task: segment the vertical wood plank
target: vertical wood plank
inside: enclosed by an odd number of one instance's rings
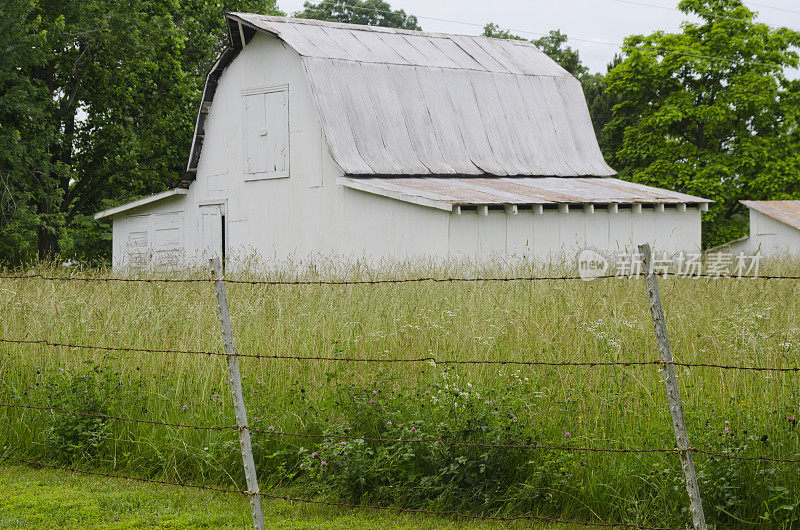
[[[254,526],[255,530],[261,530],[265,528],[259,493],[259,489],[253,456],[249,428],[243,394],[238,358],[235,352],[234,339],[220,258],[209,259],[212,270],[215,294],[221,326],[224,350],[227,355],[229,382],[232,394],[245,475],[249,495]]]
[[[645,273],[645,283],[655,330],[656,340],[662,364],[662,371],[675,435],[682,468],[684,473],[687,491],[690,502],[690,509],[695,530],[707,530],[698,483],[695,472],[688,434],[684,417],[677,379],[674,367],[664,313],[657,280],[654,271],[652,253],[650,244],[641,244],[639,248]]]

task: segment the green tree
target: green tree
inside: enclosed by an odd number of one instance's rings
[[[606,80],[609,90],[619,98],[605,132],[611,162],[625,179],[699,195],[716,201],[704,218],[703,240],[705,245],[712,246],[741,235],[746,230],[739,199],[779,199],[800,198],[800,82],[786,78],[786,69],[799,66],[796,47],[800,45],[800,32],[785,28],[777,29],[755,22],[755,15],[738,0],[682,0],[678,6],[684,13],[697,15],[701,22],[684,24],[680,34],[657,32],[647,36],[636,35],[626,39],[625,59],[608,73]]]
[[[43,60],[41,46],[47,37],[38,20],[28,18],[29,4],[28,0],[9,0],[0,4],[0,147],[0,231],[0,262],[14,258],[29,257],[37,251],[35,233],[41,221],[36,205],[55,193],[44,177],[48,173],[47,152],[48,148],[47,131],[44,123],[50,104],[47,100],[48,93],[33,82],[28,73]]]
[[[610,122],[614,106],[619,102],[619,98],[614,94],[608,91],[604,75],[600,73],[584,74],[580,79],[589,110],[596,136],[600,145],[604,152],[607,150],[606,145],[607,141],[605,128],[606,124]],[[616,55],[611,63],[607,65],[607,72],[611,70],[622,61],[622,56]]]
[[[295,14],[295,17],[336,22],[397,28],[413,30],[421,30],[416,17],[411,15],[407,15],[404,10],[392,10],[390,4],[381,0],[337,0],[329,1],[323,0],[318,3],[304,2],[304,10]]]
[[[0,178],[9,183],[3,190],[0,218],[4,228],[0,246],[6,251],[0,259],[11,262],[29,259],[34,248],[40,258],[65,254],[86,258],[108,253],[108,223],[98,224],[90,217],[93,211],[173,186],[178,179],[187,158],[195,114],[206,71],[224,44],[225,28],[221,11],[227,8],[276,14],[274,0],[207,2],[184,0],[10,0],[0,8],[1,46],[12,49],[0,59],[0,138],[9,138],[14,148],[0,155]]]

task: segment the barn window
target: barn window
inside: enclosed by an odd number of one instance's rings
[[[256,180],[289,176],[289,109],[288,86],[284,85],[276,87],[262,87],[243,90],[243,109],[245,165],[245,180]]]

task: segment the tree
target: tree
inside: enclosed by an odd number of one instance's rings
[[[702,196],[716,201],[704,217],[703,242],[710,247],[741,235],[746,230],[739,199],[800,199],[800,82],[786,78],[786,69],[797,67],[800,33],[786,28],[775,29],[754,21],[755,15],[738,0],[682,0],[678,6],[684,13],[698,15],[700,23],[684,23],[681,34],[657,32],[647,36],[632,36],[626,39],[625,59],[608,73],[606,80],[609,90],[619,98],[606,130],[611,161],[625,179]]]
[[[614,107],[619,101],[618,97],[608,91],[605,79],[605,75],[598,73],[592,74],[585,74],[580,79],[589,110],[590,116],[594,127],[595,133],[601,148],[606,151],[606,137],[605,126],[612,118],[612,112]],[[611,70],[623,60],[620,56],[616,55],[612,62],[607,65],[607,72]]]
[[[0,237],[0,260],[5,261],[12,257],[30,257],[35,251],[35,232],[41,221],[36,205],[55,193],[42,178],[47,172],[48,130],[43,124],[48,109],[47,92],[33,82],[27,73],[43,60],[40,48],[46,37],[37,20],[28,20],[29,1],[25,0],[9,0],[0,5],[0,147]]]
[[[17,262],[30,258],[34,239],[38,258],[53,257],[63,252],[84,257],[109,252],[108,223],[98,224],[90,217],[93,211],[173,186],[186,162],[198,102],[206,70],[224,44],[225,28],[221,10],[231,8],[276,13],[274,0],[232,1],[223,4],[180,0],[12,0],[0,8],[1,46],[13,49],[0,60],[0,138],[10,138],[14,148],[0,155],[0,176],[6,183],[0,204],[3,229],[0,245],[5,251],[2,261]]]
[[[306,1],[302,12],[296,13],[295,17],[336,22],[397,28],[413,30],[421,30],[416,17],[407,14],[402,10],[393,11],[388,3],[381,0],[339,0],[329,1],[323,0],[316,4]]]

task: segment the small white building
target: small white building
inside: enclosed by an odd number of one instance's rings
[[[800,200],[785,200],[781,201],[739,201],[749,209],[749,235],[711,250],[736,254],[754,255],[758,253],[763,256],[800,256]]]
[[[207,78],[187,171],[176,189],[98,213],[95,217],[113,220],[113,259],[115,266],[189,263],[218,254],[230,260],[254,254],[269,259],[339,255],[345,258],[468,258],[509,257],[550,258],[572,254],[585,245],[614,252],[648,240],[660,251],[697,251],[700,247],[700,218],[709,200],[615,179],[597,144],[580,83],[529,42],[431,33],[227,12],[230,44]]]

